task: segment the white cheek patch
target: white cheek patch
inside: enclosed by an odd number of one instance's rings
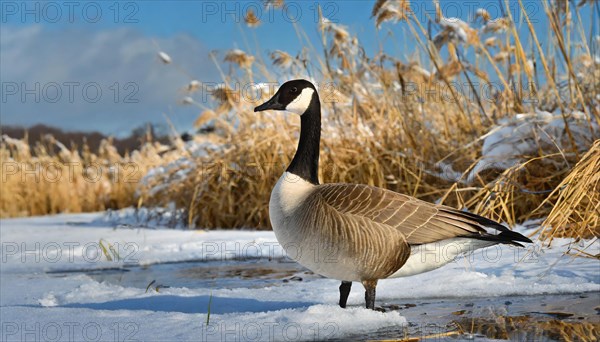
[[[314,91],[312,88],[306,88],[303,89],[301,93],[290,103],[286,106],[285,110],[301,115],[306,111],[310,104]]]

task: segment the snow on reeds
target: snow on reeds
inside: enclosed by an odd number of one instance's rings
[[[320,11],[317,27],[322,38],[299,51],[272,51],[267,58],[237,49],[221,53],[220,61],[213,52],[210,56],[222,72],[222,85],[211,90],[203,89],[203,80],[190,78],[182,103],[202,108],[194,126],[205,133],[167,153],[149,153],[145,176],[138,186],[110,185],[125,187],[127,193],[115,207],[133,204],[185,210],[188,226],[210,228],[239,227],[269,229],[268,204],[271,189],[293,155],[297,144],[299,119],[284,113],[253,113],[253,107],[268,98],[276,88],[267,84],[276,80],[280,84],[290,78],[306,78],[318,84],[323,109],[320,177],[323,182],[365,183],[466,209],[511,224],[534,218],[546,219],[549,229],[560,229],[560,236],[597,236],[598,213],[588,209],[597,189],[590,186],[595,178],[582,178],[580,169],[589,171],[586,152],[599,137],[598,124],[600,117],[600,60],[588,42],[599,43],[587,36],[575,20],[557,24],[556,14],[565,10],[545,3],[543,12],[551,17],[550,32],[535,32],[529,24],[527,37],[520,37],[508,9],[505,16],[494,18],[484,10],[476,11],[472,22],[445,17],[438,5],[435,18],[421,18],[411,11],[410,2],[377,0],[373,9],[374,26],[401,25],[412,35],[413,49],[404,56],[393,56],[381,51],[366,51],[351,28],[323,17]],[[97,196],[86,193],[94,210],[109,206],[98,199],[113,193],[110,187]],[[589,198],[561,191],[572,188],[564,182],[589,188]],[[23,201],[15,201],[3,215],[13,215],[29,205]],[[2,155],[26,154],[26,148],[14,146],[11,151],[5,146]],[[162,51],[158,56],[168,67],[181,68]],[[537,35],[559,48],[542,50]],[[249,81],[253,83],[252,96],[239,93]],[[30,193],[48,195],[47,191],[31,185]],[[386,40],[405,41],[390,30]],[[35,214],[73,209],[62,207],[53,211],[38,209]],[[257,24],[249,12],[245,22],[250,26]],[[571,6],[567,9],[577,16],[582,7]],[[210,94],[208,103],[197,97],[206,91]],[[266,5],[280,8],[281,1],[269,1]],[[491,88],[483,89],[478,84],[489,84],[490,80],[496,81]],[[222,61],[230,66],[228,72],[223,71]],[[299,40],[308,39],[300,31]],[[563,208],[560,216],[554,208]]]
[[[472,183],[478,174],[488,169],[496,169],[505,170],[513,166],[522,164],[532,157],[540,155],[540,150],[543,154],[562,153],[570,149],[570,142],[564,126],[568,125],[576,145],[576,151],[587,151],[593,143],[594,132],[600,132],[599,126],[595,122],[590,126],[585,119],[585,114],[576,111],[564,118],[559,114],[553,114],[543,111],[538,111],[534,113],[517,114],[511,117],[500,120],[497,126],[483,136],[483,145],[481,149],[481,157],[470,172],[466,182]]]
[[[408,57],[391,56],[381,52],[369,55],[349,28],[319,15],[320,47],[308,52],[311,62],[307,63],[306,50],[270,52],[271,64],[238,49],[224,53],[224,60],[239,68],[224,75],[223,85],[212,92],[214,106],[201,114],[197,121],[198,126],[223,120],[234,122],[229,126],[214,124],[221,148],[208,149],[206,157],[194,160],[184,178],[178,172],[178,162],[168,167],[164,173],[147,178],[148,182],[158,184],[159,190],[146,197],[144,201],[162,207],[174,200],[177,207],[187,208],[191,225],[206,227],[245,227],[268,228],[268,200],[271,188],[293,155],[297,141],[299,119],[280,113],[254,113],[251,108],[272,94],[264,92],[255,101],[243,100],[230,85],[250,79],[279,80],[301,77],[317,81],[324,111],[320,176],[323,182],[353,182],[370,184],[467,209],[513,224],[527,219],[548,217],[552,206],[540,206],[561,183],[600,134],[598,130],[598,64],[586,49],[573,49],[572,53],[537,51],[532,55],[523,45],[510,15],[493,19],[488,12],[479,9],[472,23],[445,17],[441,10],[428,22],[436,28],[432,33],[411,11],[409,1],[385,1],[376,1],[372,14],[376,25],[406,25],[418,44]],[[501,84],[483,98],[482,90],[473,85],[474,80],[486,82],[493,79]],[[467,82],[466,90],[448,87],[454,80]],[[562,39],[562,32],[553,30],[550,39]],[[477,63],[472,63],[463,56],[475,56]],[[588,37],[579,37],[583,46]],[[540,74],[547,80],[539,84]]]

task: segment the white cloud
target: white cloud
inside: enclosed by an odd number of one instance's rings
[[[0,74],[2,84],[1,117],[2,125],[13,124],[28,125],[38,123],[44,123],[68,129],[99,130],[108,133],[121,134],[146,122],[164,122],[163,113],[167,113],[176,125],[182,128],[194,121],[197,112],[194,108],[178,106],[178,101],[184,96],[182,89],[191,79],[179,69],[184,68],[192,77],[212,82],[219,81],[218,74],[208,56],[208,50],[195,38],[181,33],[167,38],[150,38],[133,29],[121,28],[96,31],[77,29],[58,29],[41,26],[15,26],[3,25],[0,35]],[[163,65],[156,56],[160,49],[171,55],[176,65]],[[23,87],[32,90],[34,94],[25,94]],[[138,103],[127,103],[126,96]],[[102,90],[102,95],[96,96],[97,89]],[[87,88],[87,97],[82,91]]]

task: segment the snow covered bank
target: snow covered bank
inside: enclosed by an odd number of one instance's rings
[[[99,282],[88,273],[140,265],[183,261],[214,262],[217,268],[221,260],[262,260],[266,263],[283,258],[284,254],[272,232],[242,231],[188,231],[165,229],[114,228],[103,222],[101,213],[4,220],[0,221],[0,237],[2,242],[1,295],[2,341],[23,340],[220,340],[224,339],[257,340],[309,340],[333,338],[369,333],[384,328],[405,326],[407,321],[399,311],[380,313],[363,309],[363,289],[355,283],[349,299],[349,309],[343,310],[337,307],[339,281],[312,276],[304,277],[304,281],[287,281],[275,278],[270,286],[252,287],[241,278],[235,285],[221,286],[217,278],[207,286],[162,288],[158,291],[111,282]],[[461,298],[570,293],[600,291],[600,261],[593,259],[561,256],[569,247],[569,240],[561,240],[549,249],[540,250],[538,244],[526,250],[503,246],[481,251],[434,271],[412,277],[380,281],[378,288],[378,304],[401,302],[406,299],[435,298]],[[595,254],[600,251],[600,242],[588,247],[587,253]],[[170,279],[156,279],[160,283],[169,283]]]

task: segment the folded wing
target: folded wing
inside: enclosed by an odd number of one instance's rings
[[[419,200],[413,197],[383,189],[366,185],[333,183],[321,185],[316,190],[324,202],[343,215],[357,219],[367,219],[376,223],[393,227],[405,235],[408,245],[418,245],[460,237],[465,237],[511,244],[521,246],[518,242],[532,242],[528,238],[484,217],[462,211],[446,206],[434,204]]]

